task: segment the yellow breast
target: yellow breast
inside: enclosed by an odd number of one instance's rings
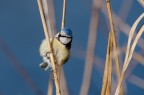
[[[61,41],[60,43],[57,39],[53,39],[53,44],[52,44],[54,52],[55,52],[55,56],[56,58],[57,64],[62,65],[68,60],[70,53],[70,52],[62,43],[61,45]]]

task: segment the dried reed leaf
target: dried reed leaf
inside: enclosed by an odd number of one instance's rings
[[[129,34],[129,38],[128,41],[126,54],[124,63],[121,76],[120,80],[117,87],[116,91],[114,95],[119,95],[120,87],[122,85],[122,81],[124,77],[126,71],[132,57],[133,53],[133,52],[138,41],[138,40],[142,34],[144,30],[144,25],[141,27],[138,33],[135,38],[131,47],[130,49],[130,46],[134,32],[138,24],[143,17],[144,19],[144,12],[135,22],[132,27]]]
[[[138,1],[144,8],[144,0],[138,0]]]
[[[129,58],[127,60],[127,64],[124,64],[123,71],[126,71],[127,68],[131,59],[135,48],[138,41],[142,34],[144,30],[144,24],[139,31],[134,41],[130,50]]]
[[[143,18],[144,14],[141,15],[135,22],[133,25],[132,28],[131,28],[130,33],[129,33],[128,44],[127,44],[126,56],[125,57],[124,63],[126,62],[129,55],[129,52],[130,52],[130,45],[132,41],[132,38],[134,34],[135,30],[137,26],[140,21]],[[124,64],[125,65],[125,64]],[[125,67],[125,66],[124,67]]]

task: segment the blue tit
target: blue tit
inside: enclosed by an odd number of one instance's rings
[[[70,51],[73,35],[72,37],[72,32],[69,28],[65,28],[63,29],[58,33],[56,34],[54,38],[50,38],[50,40],[52,47],[56,63],[57,66],[61,66],[67,62],[70,56]],[[50,54],[49,56],[48,45],[46,39],[44,39],[41,44],[40,47],[39,52],[40,50],[40,56],[42,56],[43,60],[43,64],[42,62],[39,66],[45,70],[46,71],[50,66],[51,68]]]

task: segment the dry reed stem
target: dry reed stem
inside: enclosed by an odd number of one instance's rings
[[[53,95],[53,82],[51,78],[49,80],[48,86],[48,90],[47,95]]]
[[[94,62],[98,70],[99,69],[98,71],[100,71],[101,74],[103,72],[101,71],[103,67],[102,64],[103,63],[104,63],[102,59],[97,56],[96,55],[94,59],[95,61]],[[73,50],[76,52],[72,53],[72,57],[73,56],[77,58],[84,59],[85,58],[84,54],[85,56],[85,51],[79,50]],[[144,64],[144,60],[142,56],[135,52],[134,51],[133,57],[135,60],[143,64]],[[137,62],[133,62],[132,65],[132,67],[131,68],[127,70],[127,75],[126,73],[125,79],[127,79],[131,73],[133,69],[137,64],[133,64]],[[125,54],[125,46],[121,48],[118,52],[124,52]],[[130,82],[132,82],[129,78],[128,81],[130,80]]]
[[[96,0],[93,0],[92,16],[90,22],[90,27],[88,40],[87,49],[85,62],[84,71],[83,79],[80,92],[80,95],[88,95],[89,88],[90,84],[92,69],[94,60],[94,54],[96,42],[97,33],[96,28],[97,30],[99,15],[98,16],[99,12],[99,8],[95,7]]]
[[[126,20],[127,17],[132,5],[133,1],[131,0],[123,0],[121,8],[119,12],[119,16],[124,20]]]
[[[55,33],[56,31],[56,30],[55,26],[56,28],[55,23],[55,16],[54,11],[53,0],[42,0],[43,7],[44,11],[45,18],[47,25],[48,28],[51,24],[51,28],[53,32],[47,31],[49,32],[49,36],[51,37],[55,36],[53,35],[57,33]],[[51,10],[48,10],[49,9]]]
[[[143,65],[144,65],[144,57],[139,54],[140,53],[134,52],[133,53],[133,57],[135,60]],[[129,76],[133,69],[137,64],[133,64],[137,62],[133,62],[131,67],[130,70],[129,68],[125,77],[127,78]],[[125,53],[126,50],[124,48],[126,47],[122,47],[122,49],[118,51],[121,52]]]
[[[50,23],[51,21],[50,22],[51,18],[50,20],[49,17],[48,13],[49,15],[48,10],[48,3],[47,2],[49,1],[45,0],[42,0],[42,2],[44,13],[45,18],[47,27],[52,24]],[[49,33],[49,37],[53,37],[54,33],[53,35],[53,32],[48,31]]]
[[[130,32],[131,27],[127,24],[117,15],[113,12],[113,15],[115,26],[119,28],[124,34],[129,35],[129,30]],[[102,4],[101,9],[103,13],[107,16],[108,16],[106,9],[104,5],[106,4],[102,1]],[[138,44],[142,49],[144,49],[143,46],[144,45],[140,43],[144,43],[144,40],[141,38],[140,37]]]
[[[131,0],[123,0],[122,4],[120,8],[119,15],[121,18],[121,19],[125,21],[126,20],[132,5],[133,1]],[[118,30],[121,30],[117,28],[117,41],[119,41],[119,37],[120,31]],[[123,93],[124,91],[127,92],[125,79],[123,82],[124,87],[123,85],[124,90]],[[119,56],[120,60],[121,58],[121,56]],[[121,59],[120,63],[123,61]],[[119,23],[118,21],[117,23]],[[119,46],[119,45],[118,44],[118,46]],[[114,87],[114,89],[115,89],[115,88]]]
[[[102,73],[102,71],[101,70],[103,69],[103,63],[104,63],[103,60],[97,56],[96,55],[94,59],[95,61],[94,62],[96,66],[95,67],[97,67],[98,71],[100,71],[100,73]],[[85,55],[85,51],[83,51],[79,49],[79,50],[74,50],[76,52],[72,53],[72,56],[76,57],[76,58],[84,59],[85,57],[84,55]],[[132,63],[132,65],[130,69],[129,68],[125,77],[125,79],[127,79],[131,73],[133,69],[137,64],[134,64],[135,62]],[[138,62],[142,62],[144,64],[144,61],[142,61],[143,59],[141,59],[143,57],[139,55],[135,55],[135,53],[138,54],[138,53],[134,52],[134,55],[133,56],[135,60],[137,60]],[[125,47],[123,47],[122,49],[121,48],[119,52],[124,52],[125,53]],[[137,56],[139,58],[139,56],[140,56],[140,58],[141,60],[136,59],[135,56]],[[115,90],[115,89],[112,89]],[[128,80],[129,81],[129,79]],[[113,84],[113,85],[115,85]],[[106,66],[105,66],[106,67]],[[105,83],[104,83],[105,84]],[[124,84],[123,84],[124,85]],[[125,87],[125,86],[124,86]],[[111,94],[112,94],[112,93]]]
[[[115,25],[119,27],[120,31],[121,29],[123,33],[124,32],[127,36],[128,34],[129,29],[130,31],[130,26],[127,24],[113,12],[114,22],[115,20]],[[106,9],[104,5],[104,2],[102,2],[102,5],[104,6],[101,7],[102,11],[105,15],[108,15],[106,11]],[[140,43],[144,43],[144,41],[141,37],[140,40],[138,43],[139,46],[143,49],[144,49],[143,46],[144,45]],[[117,24],[117,22],[118,22],[118,23]]]
[[[58,73],[59,77],[60,85],[62,93],[62,95],[69,95],[68,89],[67,86],[66,81],[62,67],[60,67],[59,71],[59,75]],[[61,28],[62,30],[65,26],[65,20],[66,12],[66,8],[67,0],[63,0],[63,8],[62,17]],[[63,90],[64,88],[65,90],[66,91]]]
[[[143,89],[144,89],[144,80],[134,75],[131,75],[128,79],[130,83],[131,83]]]
[[[51,53],[50,54],[50,58],[52,66],[52,67],[54,78],[56,89],[56,93],[57,95],[61,95],[60,85],[59,84],[59,80],[57,74],[58,76],[57,72],[54,59],[54,54],[53,54],[50,42],[49,35],[47,28],[46,23],[44,16],[43,8],[42,5],[42,1],[41,0],[37,0],[38,2],[39,9],[42,22],[45,35],[48,45],[48,48]],[[48,29],[51,31],[50,28],[51,28],[50,25]]]
[[[144,0],[138,0],[138,1],[144,8]]]
[[[108,83],[106,93],[105,95],[111,95],[112,81],[112,45],[111,45],[110,49],[110,53],[109,56],[110,54],[109,59],[108,71],[109,69],[108,73],[109,71],[108,76]],[[112,44],[112,43],[111,42],[111,44]]]
[[[135,22],[132,27],[130,31],[128,41],[126,54],[124,63],[122,71],[121,77],[116,90],[115,95],[119,95],[119,89],[122,84],[122,81],[126,72],[128,66],[132,57],[133,53],[133,52],[138,41],[138,40],[142,34],[144,30],[142,29],[144,29],[144,25],[141,27],[133,42],[132,46],[131,44],[131,49],[130,46],[134,32],[138,24],[143,17],[144,19],[144,12]]]
[[[17,69],[18,72],[22,77],[28,85],[35,93],[37,95],[42,95],[42,91],[40,91],[38,87],[32,79],[30,75],[28,73],[26,69],[21,65],[23,63],[20,63],[18,59],[10,49],[5,43],[4,41],[0,39],[0,47],[2,50],[6,55],[11,62],[13,66]]]
[[[56,33],[56,22],[55,17],[55,13],[54,9],[55,11],[54,6],[54,0],[48,0],[47,3],[48,6],[47,7],[49,6],[50,10],[49,11],[49,16],[51,20],[52,28],[53,33],[54,32],[53,34],[55,35]]]
[[[124,22],[126,20],[132,5],[133,1],[131,0],[123,0],[122,4],[119,11],[119,16]],[[116,33],[116,37],[117,41],[119,41],[119,37],[120,31],[118,30],[120,30],[117,26],[116,30],[117,32]],[[117,23],[119,23],[118,21]],[[115,23],[115,25],[116,25],[116,24]],[[118,44],[118,46],[119,46],[119,45]],[[119,57],[120,57],[120,56],[119,55]]]
[[[113,41],[111,41],[111,45],[110,43],[111,47],[110,45],[110,51],[111,51],[109,55],[110,55],[109,62],[109,70],[108,81],[109,87],[108,88],[108,92],[109,94],[107,95],[111,95],[112,82],[112,51],[113,47],[112,49],[113,45]],[[112,40],[112,37],[111,39]]]
[[[51,38],[55,36],[53,35],[57,33],[54,32],[56,32],[55,19],[54,7],[53,0],[42,0],[43,7],[44,11],[45,18],[47,25],[48,28],[51,24],[52,33],[51,31],[47,31],[49,32],[49,35]],[[53,81],[51,79],[50,77],[48,84],[49,82],[48,87],[47,95],[52,95],[53,91]],[[48,8],[50,8],[49,12],[48,9]]]
[[[143,55],[142,57],[139,53],[133,52],[133,57],[135,60],[143,65],[144,65],[144,60]],[[130,68],[128,69],[124,79],[125,80],[129,77],[131,73],[136,66],[137,65],[136,62],[132,62],[132,64]],[[125,47],[126,46],[123,47],[118,51],[121,52],[125,53],[126,50],[124,49]],[[123,84],[124,84],[124,83],[123,82]]]
[[[112,37],[111,33],[113,32],[110,32],[109,35],[108,43],[107,52],[105,66],[104,72],[103,76],[104,74],[103,79],[102,90],[101,95],[110,95],[111,91],[111,86],[112,84],[111,83],[112,79],[111,81],[112,73],[112,49],[113,45],[112,41]]]
[[[107,7],[108,11],[109,20],[110,24],[110,29],[112,33],[111,32],[113,43],[113,49],[116,50],[117,50],[118,47],[117,44],[115,36],[115,32],[113,20],[112,13],[111,9],[110,0],[106,0]],[[118,79],[118,83],[120,79],[120,65],[118,56],[118,52],[116,51],[114,51],[114,56],[116,64],[116,71]],[[121,90],[120,94],[123,95],[123,90],[121,86]]]
[[[69,95],[69,93],[66,81],[63,69],[62,70],[60,76],[61,76],[60,80],[61,84],[61,87],[62,95]]]
[[[137,61],[143,65],[144,65],[144,57],[139,54],[135,52],[133,54],[133,58]]]
[[[62,20],[61,29],[63,29],[65,25],[65,21],[66,9],[66,0],[63,0],[63,9]]]

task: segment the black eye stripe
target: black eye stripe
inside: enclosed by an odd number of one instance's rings
[[[58,37],[58,38],[62,37],[71,38],[73,37],[70,37],[59,34]]]

